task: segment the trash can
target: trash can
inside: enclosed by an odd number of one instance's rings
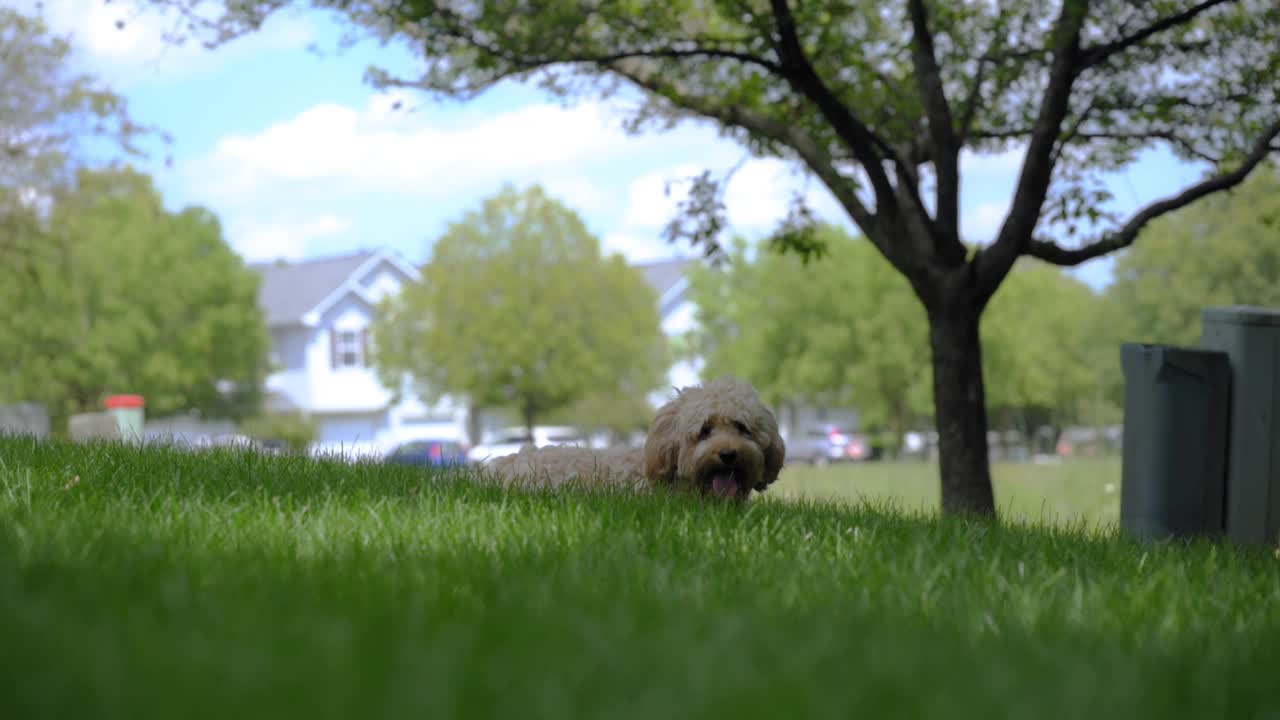
[[[144,399],[141,395],[124,394],[108,396],[105,400],[106,409],[116,420],[118,424],[121,438],[126,442],[137,442],[141,441],[144,424],[145,404]]]
[[[1228,406],[1231,377],[1227,353],[1161,345],[1126,343],[1121,345],[1121,361],[1124,378],[1124,438],[1122,454],[1121,529],[1143,540],[1220,535],[1224,530],[1224,516]]]
[[[1280,418],[1276,418],[1280,410],[1280,310],[1249,306],[1203,308],[1201,348],[1227,353],[1232,371],[1232,392],[1227,476],[1226,531],[1230,540],[1243,544],[1272,544],[1280,542]]]

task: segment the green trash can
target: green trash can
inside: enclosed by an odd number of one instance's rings
[[[1121,500],[1121,530],[1143,540],[1221,535],[1224,529],[1226,454],[1230,369],[1227,353],[1161,345],[1126,343],[1121,345],[1121,361],[1124,378],[1124,405]]]
[[[1280,309],[1245,306],[1206,307],[1202,311],[1202,333],[1200,346],[1208,350],[1223,351],[1229,356],[1232,373],[1232,392],[1228,451],[1226,533],[1232,541],[1242,544],[1263,545],[1280,543],[1280,416],[1280,326]]]

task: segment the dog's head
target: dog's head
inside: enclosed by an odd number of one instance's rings
[[[702,386],[679,389],[675,398],[657,411],[647,437],[644,454],[645,474],[651,483],[686,487],[705,494],[742,501],[753,491],[762,492],[777,479],[785,458],[785,445],[779,434],[776,419],[749,383],[725,377]]]

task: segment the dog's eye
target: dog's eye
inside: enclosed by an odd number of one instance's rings
[[[751,437],[752,434],[750,430],[744,423],[740,422],[735,422],[734,424],[739,433],[747,437]]]
[[[698,436],[699,440],[706,439],[710,434],[712,429],[710,423],[706,423],[701,426]]]

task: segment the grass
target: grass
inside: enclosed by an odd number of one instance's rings
[[[1102,529],[989,525],[878,507],[808,499],[760,502],[746,510],[703,505],[689,498],[580,492],[507,492],[460,475],[218,451],[199,454],[0,439],[0,718],[342,718],[359,717],[680,718],[967,717],[987,718],[1280,717],[1280,558],[1207,541],[1141,546]]]
[[[1119,457],[1073,459],[1057,463],[997,462],[992,467],[994,492],[1002,516],[1010,520],[1028,523],[1073,526],[1083,524],[1095,528],[1113,528],[1118,524],[1121,470]],[[935,462],[905,461],[844,464],[819,468],[803,465],[785,467],[777,485],[769,491],[786,497],[860,502],[866,501],[910,511],[931,511],[940,506],[939,469]]]

